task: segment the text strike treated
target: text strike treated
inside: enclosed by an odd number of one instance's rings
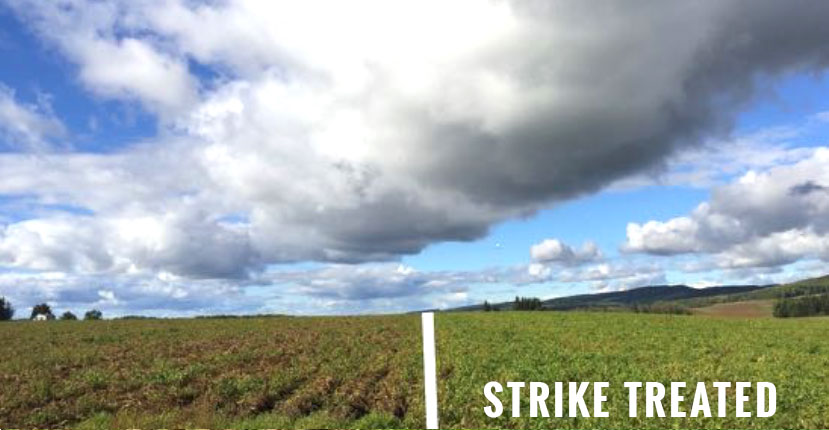
[[[733,410],[736,417],[752,417],[752,412],[746,409],[751,400],[748,393],[752,386],[752,382],[712,382],[708,389],[705,382],[697,382],[690,405],[690,411],[686,412],[686,395],[692,394],[686,390],[686,382],[671,382],[667,390],[661,382],[626,382],[622,385],[627,388],[629,411],[629,417],[637,417],[639,413],[639,399],[644,399],[646,417],[666,417],[666,409],[672,418],[681,417],[712,417],[711,402],[709,402],[709,391],[716,397],[716,417],[725,417],[727,413],[727,404],[732,401],[735,406]],[[552,403],[554,417],[559,418],[564,417],[564,383],[556,381],[553,385],[553,394],[550,400],[550,385],[540,382],[507,382],[506,386],[511,390],[511,405],[512,417],[521,417],[521,400],[523,396],[528,395],[530,417],[550,417],[547,405]],[[567,399],[568,407],[568,417],[608,417],[609,413],[604,408],[607,397],[608,382],[593,382],[593,412],[589,411],[585,398],[591,382],[569,382]],[[776,410],[776,386],[768,382],[756,382],[755,387],[756,407],[754,411],[757,417],[772,417]],[[483,390],[484,395],[490,405],[483,408],[486,414],[491,418],[501,417],[505,406],[496,394],[503,391],[503,387],[500,383],[493,381],[486,384]],[[728,395],[729,390],[733,390],[733,396]]]

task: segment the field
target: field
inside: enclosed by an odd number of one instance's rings
[[[282,428],[423,428],[424,420],[419,315],[373,317],[275,318],[241,319],[15,323],[0,323],[0,428]],[[791,319],[727,319],[692,316],[565,312],[477,312],[436,314],[441,427],[548,428],[552,427],[605,428],[829,428],[829,320],[825,318]],[[733,418],[733,403],[729,403],[729,418],[691,419],[628,418],[623,381],[716,381],[770,381],[777,385],[777,414],[770,418]],[[487,381],[609,381],[608,418],[528,418],[526,404],[522,418],[511,418],[508,412],[496,420],[485,416],[482,389]],[[508,393],[500,394],[507,407]]]
[[[719,303],[709,306],[691,309],[693,312],[700,315],[721,317],[740,318],[772,318],[775,300],[753,300],[749,301],[723,303]]]

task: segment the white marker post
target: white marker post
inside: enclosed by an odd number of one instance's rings
[[[426,414],[426,429],[438,429],[438,413],[437,392],[436,369],[435,337],[434,334],[434,314],[431,312],[426,312],[422,314],[424,373],[425,404]]]

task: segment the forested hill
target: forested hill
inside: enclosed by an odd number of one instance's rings
[[[617,307],[629,307],[635,305],[644,305],[690,299],[737,294],[744,294],[767,288],[768,286],[749,285],[745,286],[723,286],[703,288],[694,288],[683,285],[664,285],[643,287],[624,291],[590,294],[586,294],[550,299],[542,301],[542,309],[555,310],[562,310]],[[512,302],[492,303],[493,308],[506,310],[512,307]],[[482,303],[470,306],[454,309],[458,311],[471,311],[483,309]]]
[[[549,299],[540,302],[542,310],[566,310],[600,308],[628,308],[653,305],[668,305],[684,308],[697,308],[722,303],[767,300],[774,300],[812,295],[829,294],[829,275],[785,284],[763,285],[720,286],[703,288],[694,288],[684,285],[671,285],[649,286],[622,291],[591,294],[585,294]],[[514,307],[513,301],[499,303],[489,302],[492,308],[498,310],[508,310]],[[449,311],[471,311],[482,310],[484,306],[480,304],[451,309]]]
[[[694,288],[683,285],[666,285],[662,286],[651,286],[633,289],[625,291],[581,295],[558,298],[543,301],[544,309],[563,310],[581,308],[643,305],[680,300],[698,298],[747,293],[767,288],[767,286],[748,285],[744,286],[722,286],[702,288]]]

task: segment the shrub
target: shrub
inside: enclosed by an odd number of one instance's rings
[[[60,320],[77,320],[77,316],[72,313],[73,312],[67,311],[61,315]]]
[[[4,297],[0,297],[0,321],[6,321],[11,320],[13,316],[15,311],[10,302],[5,299]]]
[[[86,312],[84,318],[86,320],[101,320],[102,318],[102,312],[98,310],[94,309]]]

